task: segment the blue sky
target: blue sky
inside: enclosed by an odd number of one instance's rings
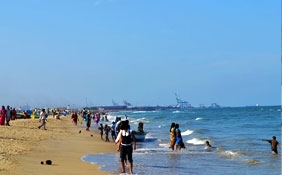
[[[2,82],[0,101],[3,105],[19,106],[25,104],[33,106],[64,106],[68,104],[74,107],[104,105],[111,105],[112,99],[120,104],[125,99],[135,105],[171,105],[176,104],[175,93],[196,107],[202,104],[207,106],[215,102],[222,106],[275,105],[280,104],[281,90],[281,6],[280,1],[274,0],[270,2],[262,0],[234,0],[230,1],[222,0],[201,0],[197,1],[183,0],[172,1],[166,0],[82,0],[13,0],[11,1],[0,1],[0,50]]]

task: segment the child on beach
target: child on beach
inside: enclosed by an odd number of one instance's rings
[[[87,119],[86,127],[86,131],[89,131],[89,129],[91,125],[91,114],[90,111],[87,115],[86,113],[86,121]]]
[[[113,120],[111,128],[111,134],[113,142],[114,142],[116,138],[115,131],[115,123]]]
[[[105,142],[110,142],[109,138],[108,137],[110,129],[110,127],[106,124],[104,128],[105,134]]]
[[[98,130],[100,130],[101,139],[104,140],[103,137],[103,129],[104,131],[103,125],[104,124],[100,123],[100,127],[98,127]]]

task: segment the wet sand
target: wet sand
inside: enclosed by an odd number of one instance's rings
[[[64,116],[59,119],[56,119],[49,115],[46,127],[48,129],[46,130],[36,128],[40,125],[38,119],[18,119],[10,122],[11,126],[0,126],[0,130],[1,134],[0,139],[0,174],[5,175],[47,175],[54,174],[58,175],[91,174],[97,174],[101,175],[112,174],[111,172],[99,171],[99,165],[94,165],[87,162],[84,162],[80,159],[85,155],[93,153],[112,152],[116,152],[116,145],[112,142],[105,142],[101,140],[98,131],[93,130],[89,131],[85,131],[84,123],[82,124],[83,128],[79,128],[73,124],[70,116]],[[46,165],[46,160],[51,160],[53,165]],[[41,163],[43,161],[43,166]]]

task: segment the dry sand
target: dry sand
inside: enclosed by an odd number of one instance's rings
[[[91,131],[85,131],[85,127],[79,128],[73,124],[70,116],[62,117],[59,119],[55,119],[49,115],[46,127],[48,130],[39,129],[37,128],[40,123],[39,123],[38,119],[18,119],[10,122],[11,126],[0,126],[0,134],[1,132],[0,141],[0,175],[47,175],[54,174],[59,175],[94,174],[101,175],[112,174],[110,172],[99,171],[99,165],[94,165],[87,162],[83,162],[81,159],[85,154],[108,152],[116,152],[116,145],[112,142],[105,142],[101,140],[98,131],[93,130]],[[45,165],[46,160],[52,160],[52,165]],[[42,165],[40,161],[44,161],[44,165]],[[80,129],[82,133],[78,133]]]

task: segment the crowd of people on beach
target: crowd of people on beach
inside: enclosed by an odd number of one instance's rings
[[[103,116],[102,117],[100,113],[91,114],[91,112],[87,111],[84,109],[82,112],[83,119],[86,123],[86,131],[89,131],[89,129],[91,125],[91,120],[93,120],[98,127],[99,132],[101,140],[105,141],[106,142],[110,142],[109,137],[110,132],[113,142],[118,146],[117,151],[120,152],[120,159],[121,173],[125,173],[125,165],[128,160],[129,164],[129,173],[133,173],[133,161],[132,154],[134,149],[135,151],[136,147],[136,143],[134,135],[131,129],[130,128],[129,122],[128,120],[122,121],[121,117],[116,117],[116,120],[112,122],[111,126],[107,124],[103,125],[102,123],[99,124],[100,121],[104,121],[108,122],[108,120],[107,115]],[[72,115],[72,119],[75,124],[76,125],[77,125],[78,117],[76,112],[75,111]],[[127,120],[127,115],[126,118]]]
[[[125,121],[124,119],[123,121],[121,117],[116,117],[115,121],[112,121],[111,125],[101,123],[104,122],[109,122],[108,117],[107,119],[107,114],[102,115],[101,113],[97,112],[96,113],[88,111],[84,109],[79,113],[81,113],[82,119],[86,124],[86,128],[85,129],[86,131],[90,131],[91,123],[91,121],[94,121],[98,128],[97,128],[99,132],[101,140],[106,142],[110,142],[109,135],[110,134],[111,134],[111,138],[113,142],[117,145],[117,151],[120,152],[120,159],[121,173],[125,173],[125,166],[128,161],[129,169],[129,173],[132,174],[133,172],[133,157],[132,159],[133,150],[136,150],[136,142],[134,134],[130,128],[129,121],[127,120],[127,116],[125,116]],[[72,122],[76,125],[77,125],[79,120],[79,116],[77,112],[74,111],[71,116]]]
[[[10,120],[15,120],[16,118],[17,113],[15,109],[16,108],[13,108],[8,105],[7,105],[6,109],[5,106],[2,106],[0,113],[0,125],[3,125],[10,126]]]
[[[120,161],[121,173],[125,173],[125,166],[128,161],[129,167],[129,173],[133,174],[133,159],[132,155],[134,150],[136,150],[136,142],[134,134],[130,128],[129,122],[126,115],[124,120],[120,117],[116,117],[115,121],[111,121],[111,125],[101,123],[104,122],[109,122],[107,114],[98,112],[91,112],[84,109],[78,112],[73,111],[71,115],[72,121],[76,127],[80,120],[82,125],[83,121],[87,124],[86,125],[85,131],[90,131],[91,121],[94,121],[95,125],[96,125],[100,135],[101,140],[106,142],[110,142],[109,134],[111,134],[111,141],[117,145],[117,149],[120,153]],[[177,150],[179,151],[186,148],[184,141],[181,134],[180,126],[178,123],[172,122],[169,130],[169,134],[170,142],[169,147],[172,151]],[[8,107],[2,106],[0,113],[0,125],[10,126],[10,120],[16,120],[17,111],[13,108],[8,105],[6,106]],[[39,116],[39,122],[41,122],[37,129],[42,129],[47,130],[46,125],[47,118],[50,111],[46,111],[45,109],[41,109]],[[261,140],[270,143],[271,149],[273,154],[278,154],[277,146],[282,146],[277,140],[274,135],[271,140],[265,139]],[[205,143],[205,149],[209,149],[213,148],[208,140]],[[52,110],[53,117],[59,114],[54,110]],[[80,116],[81,114],[81,120]]]
[[[99,132],[101,140],[105,141],[106,142],[110,142],[109,136],[111,133],[111,138],[114,143],[120,130],[122,119],[121,117],[116,117],[115,121],[112,121],[111,125],[101,123],[104,122],[109,122],[107,115],[108,114],[104,114],[104,115],[98,112],[91,112],[84,109],[80,112],[83,121],[86,123],[86,127],[85,129],[86,131],[90,131],[90,129],[92,122],[93,121],[98,128],[97,128]],[[79,121],[79,116],[78,112],[74,111],[73,111],[71,115],[72,122],[77,126]],[[125,116],[125,119],[127,119],[127,116]],[[82,120],[81,123],[82,125]]]

